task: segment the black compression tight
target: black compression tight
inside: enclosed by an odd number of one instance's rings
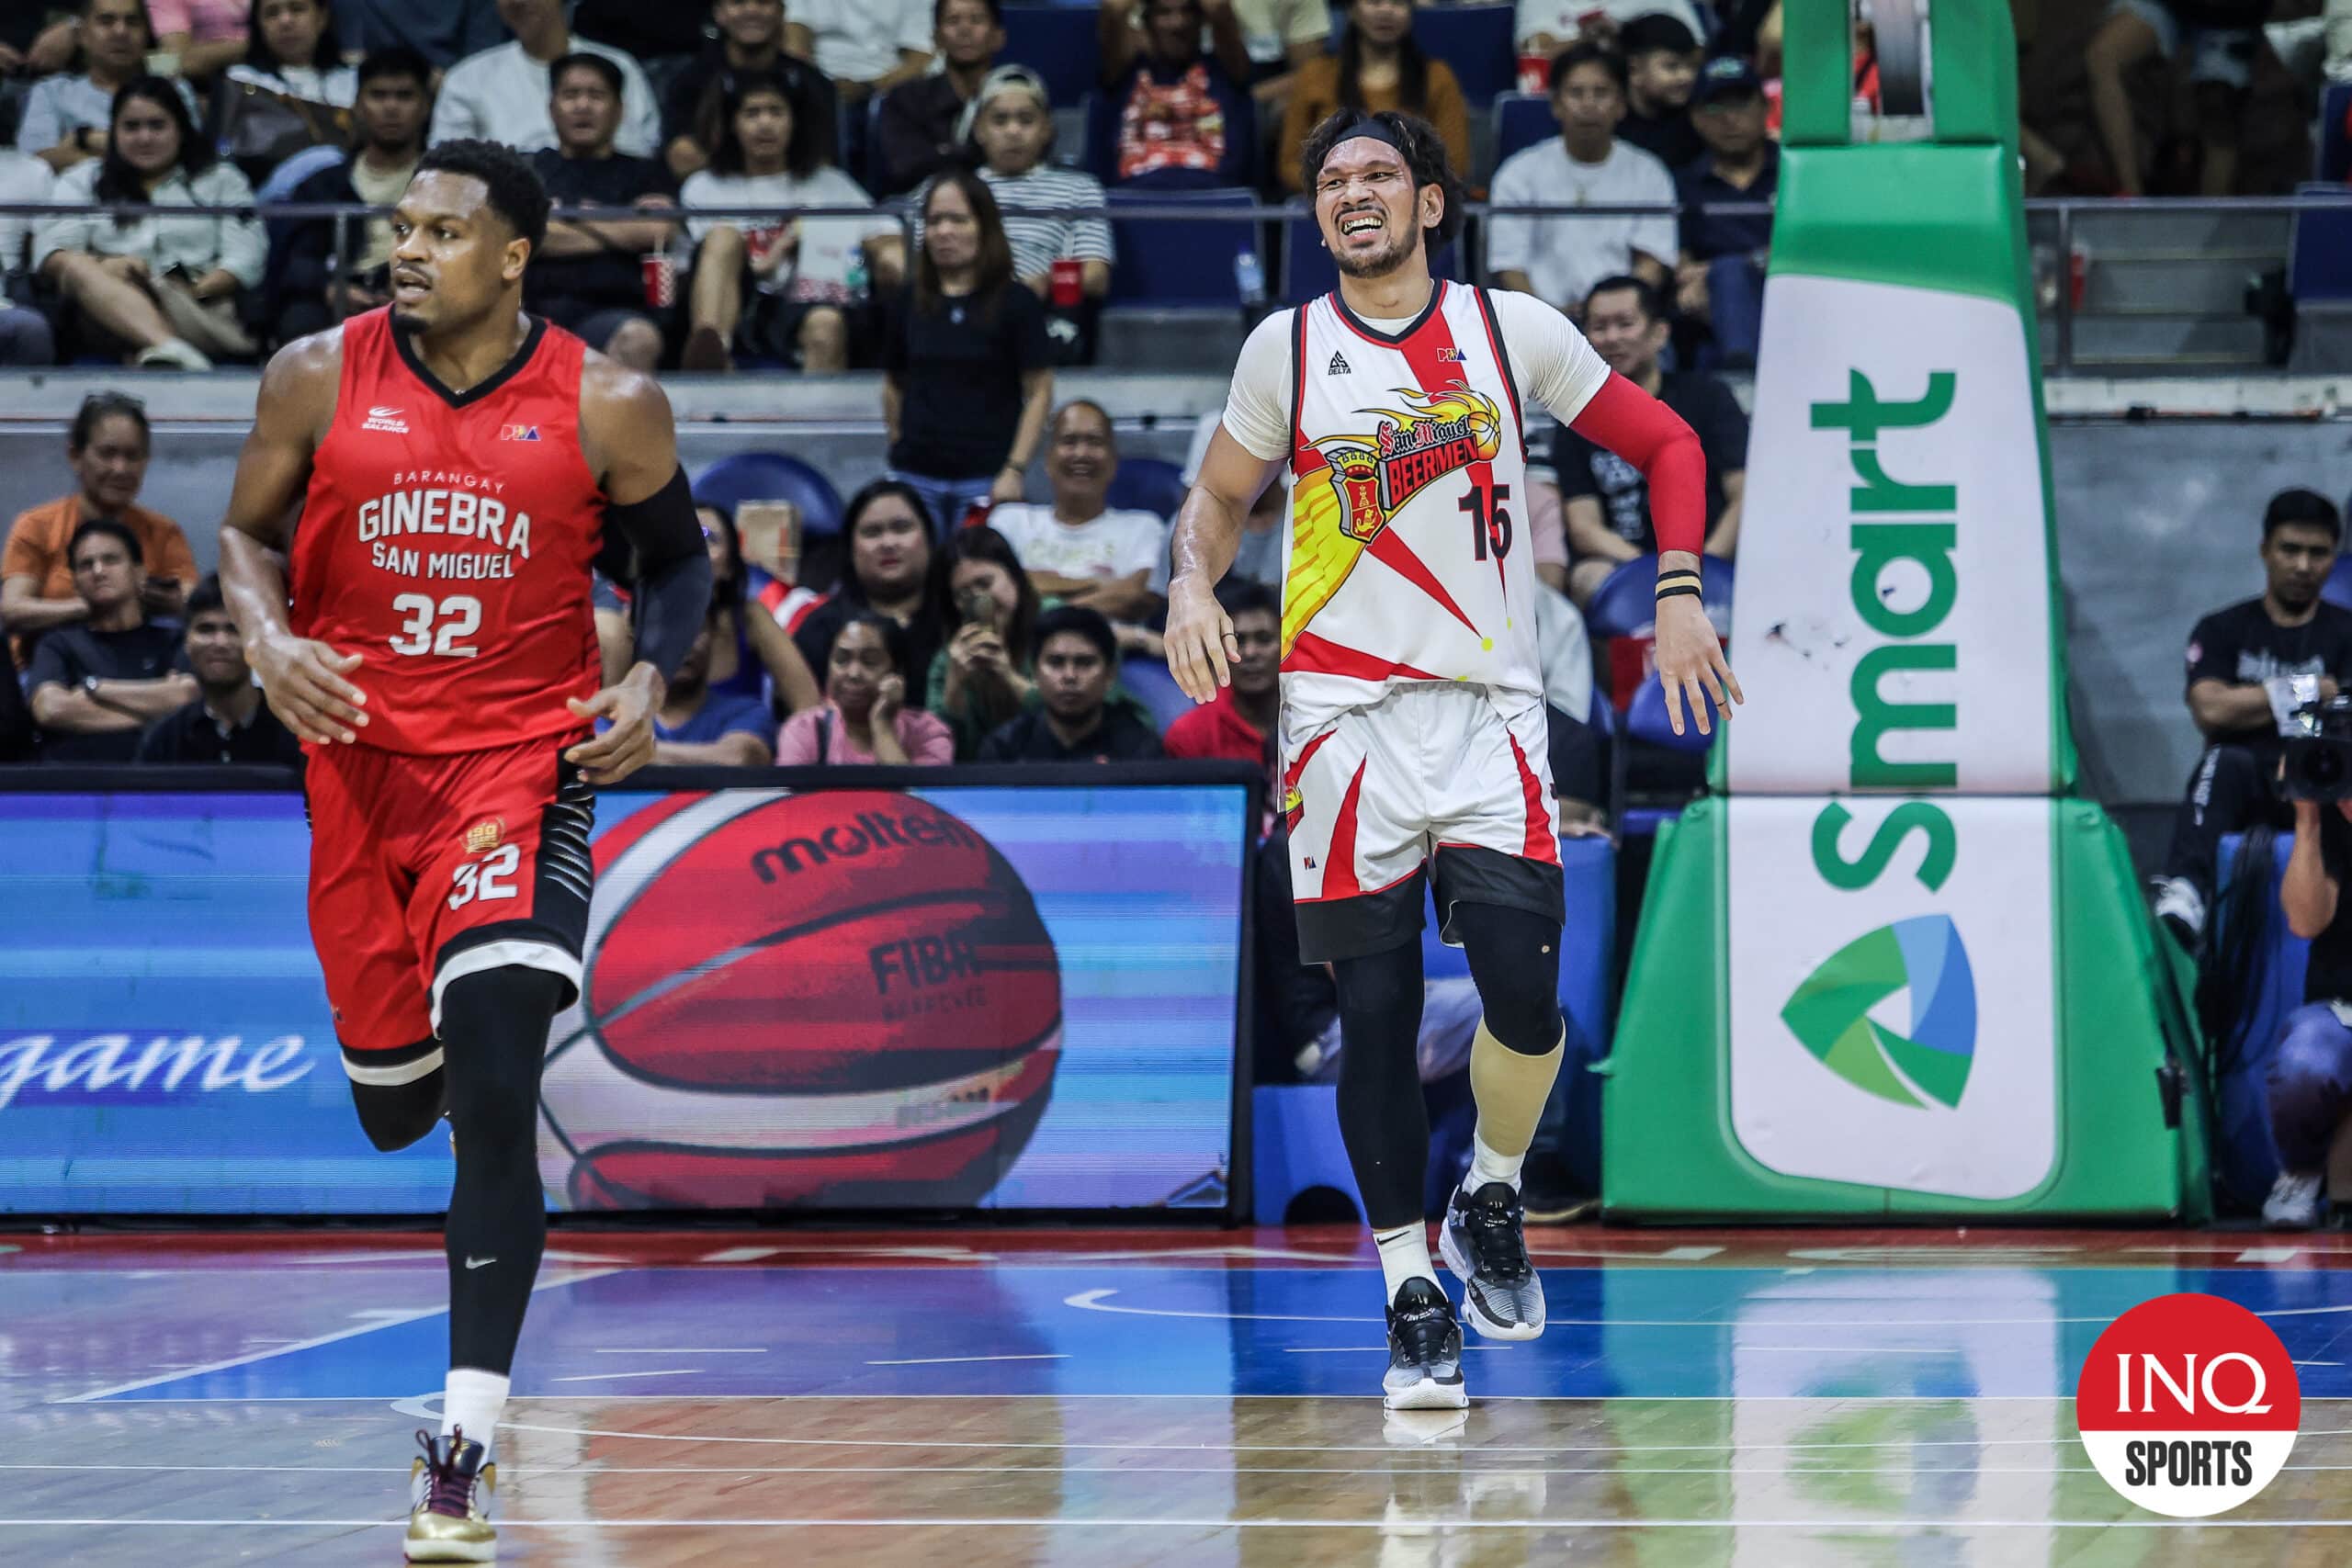
[[[1408,944],[1374,955],[1337,960],[1333,964],[1343,1045],[1337,1100],[1341,1134],[1372,1228],[1377,1233],[1420,1223],[1430,1134],[1415,1052],[1423,1006],[1423,970],[1419,939]]]
[[[544,1249],[548,1221],[536,1157],[539,1085],[549,1028],[563,997],[563,981],[539,970],[507,966],[460,976],[444,989],[441,1027],[457,1171],[445,1233],[450,1287],[450,1365],[507,1374]]]

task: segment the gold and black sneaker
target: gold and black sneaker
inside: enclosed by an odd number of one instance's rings
[[[413,1505],[404,1546],[407,1562],[489,1563],[496,1560],[497,1534],[488,1518],[487,1505],[495,1488],[495,1465],[483,1463],[486,1451],[481,1444],[466,1439],[458,1427],[447,1439],[438,1441],[422,1428],[416,1434],[424,1453],[412,1463]]]

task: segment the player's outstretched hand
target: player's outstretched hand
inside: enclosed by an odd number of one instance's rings
[[[1238,643],[1230,619],[1209,588],[1193,577],[1178,578],[1170,586],[1169,613],[1162,638],[1170,672],[1182,690],[1198,705],[1214,700],[1219,688],[1230,683],[1230,667],[1238,661]]]
[[[600,786],[616,784],[653,760],[656,739],[653,720],[664,696],[662,681],[650,665],[639,664],[618,684],[603,689],[588,701],[570,699],[567,705],[575,716],[586,720],[609,719],[609,728],[567,750],[565,758],[579,767],[590,784]]]
[[[299,739],[321,744],[351,743],[369,720],[363,709],[366,699],[360,690],[343,678],[361,663],[358,654],[341,654],[327,644],[282,632],[255,640],[247,649],[249,664],[261,682],[268,706]]]
[[[1685,733],[1684,708],[1686,702],[1700,734],[1712,734],[1712,713],[1718,711],[1728,722],[1734,705],[1745,698],[1724,659],[1720,643],[1698,596],[1685,594],[1667,598],[1657,605],[1656,658],[1670,728],[1677,736]]]

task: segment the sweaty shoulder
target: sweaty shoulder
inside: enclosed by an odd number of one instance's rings
[[[1293,343],[1297,308],[1274,311],[1260,322],[1247,339],[1238,361],[1222,422],[1227,433],[1253,456],[1267,462],[1287,455],[1290,446],[1293,386]]]
[[[1572,423],[1609,378],[1609,367],[1566,315],[1537,297],[1512,290],[1491,288],[1485,291],[1504,340],[1515,378],[1529,398],[1550,411],[1564,424]]]

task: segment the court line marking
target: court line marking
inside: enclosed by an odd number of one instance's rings
[[[868,1366],[904,1366],[1057,1359],[1069,1359],[1068,1353],[1029,1353],[1019,1354],[869,1360],[864,1363]]]
[[[686,1368],[614,1372],[606,1374],[587,1374],[559,1377],[549,1380],[555,1382],[565,1383],[601,1381],[614,1381],[693,1374],[704,1370],[697,1368]]]
[[[76,1404],[91,1402],[188,1378],[233,1369],[447,1314],[447,1303],[436,1307],[398,1314],[370,1312],[368,1322],[333,1333],[209,1363],[204,1363],[46,1402],[50,1404]],[[535,1281],[532,1293],[620,1273],[622,1269],[611,1268],[580,1272]]]
[[[764,1348],[598,1348],[593,1353],[609,1355],[763,1355],[770,1352]]]
[[[1083,1291],[1064,1298],[1065,1306],[1101,1313],[1217,1321],[1279,1321],[1358,1324],[1385,1322],[1382,1318],[1366,1315],[1343,1316],[1210,1311],[1110,1304],[1106,1299],[1121,1292],[1116,1287]],[[2073,1324],[2109,1324],[2111,1315],[1977,1319],[1802,1319],[1773,1316],[1770,1321],[1777,1325],[1807,1327],[1868,1327],[1883,1331],[1962,1326],[2041,1326]],[[1585,1319],[1550,1318],[1550,1326],[1702,1328],[1719,1331],[1735,1330],[1741,1325],[1736,1317],[1685,1320]],[[2304,1308],[2247,1309],[2259,1318],[2270,1318],[2352,1314],[2352,1303]]]
[[[2352,1519],[2109,1518],[2068,1519],[1905,1518],[1864,1520],[1824,1517],[1798,1519],[1752,1519],[1732,1517],[1704,1519],[1521,1517],[1418,1517],[1409,1521],[1410,1529],[1668,1529],[1905,1532],[1920,1529],[2290,1529],[2352,1528]],[[1393,1518],[1268,1518],[1064,1516],[956,1517],[912,1517],[611,1519],[501,1518],[501,1530],[586,1530],[1008,1528],[1257,1529],[1294,1530],[1350,1529],[1403,1533]],[[86,1517],[0,1517],[0,1527],[84,1528],[386,1529],[405,1526],[403,1518],[132,1518]]]

